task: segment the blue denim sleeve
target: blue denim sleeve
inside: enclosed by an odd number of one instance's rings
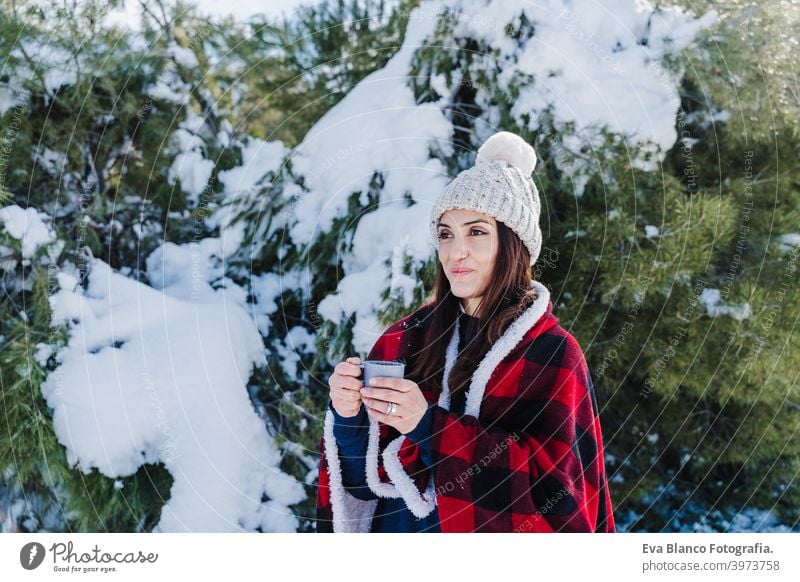
[[[418,447],[420,451],[422,460],[425,465],[429,467],[433,466],[431,451],[431,432],[433,412],[433,404],[429,404],[428,408],[416,427],[410,432],[404,435],[413,441]]]
[[[342,480],[344,488],[355,497],[362,500],[369,500],[378,498],[369,488],[366,481],[366,457],[369,429],[368,416],[363,405],[358,414],[352,417],[343,417],[337,413],[329,400],[329,408],[332,412],[334,417],[334,425],[333,430],[337,445],[342,473]]]

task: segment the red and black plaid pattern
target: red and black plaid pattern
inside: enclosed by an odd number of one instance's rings
[[[549,301],[546,312],[492,372],[481,402],[479,417],[455,414],[437,405],[434,410],[431,440],[436,501],[442,532],[613,532],[615,528],[603,456],[603,444],[596,399],[584,355],[576,339],[558,325]],[[368,358],[411,361],[426,345],[427,320],[433,305],[428,304],[391,326],[376,342]],[[406,438],[400,451],[401,462],[422,493],[431,473],[421,462],[416,443]],[[318,531],[331,531],[332,514],[327,463],[322,454],[317,503]],[[388,426],[381,425],[380,451],[401,433]],[[438,396],[417,381],[429,402],[438,402]],[[390,482],[383,468],[379,465],[380,480]],[[319,445],[323,452],[324,436]]]

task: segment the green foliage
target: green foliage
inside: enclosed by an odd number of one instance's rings
[[[25,521],[36,525],[33,531],[39,531],[43,524],[32,500],[38,496],[57,506],[67,531],[97,531],[120,532],[149,531],[158,520],[172,483],[172,478],[162,466],[143,466],[134,475],[116,480],[110,479],[93,470],[88,475],[68,465],[64,447],[56,438],[50,412],[40,390],[49,370],[33,357],[41,343],[53,347],[66,344],[64,329],[49,329],[49,318],[38,315],[48,313],[47,308],[38,307],[33,325],[19,319],[10,321],[4,308],[3,315],[7,324],[0,345],[0,394],[4,411],[3,427],[0,431],[0,466],[4,468],[2,487],[15,487],[26,493]],[[41,297],[46,297],[45,278],[39,274],[34,285],[34,305],[38,304]]]
[[[563,258],[564,270],[552,286],[571,290],[572,298],[561,297],[569,328],[588,342],[587,354],[604,407],[602,414],[608,448],[613,454],[610,470],[618,475],[612,489],[620,515],[635,514],[632,530],[662,531],[704,520],[717,509],[730,519],[747,506],[771,509],[784,523],[797,524],[797,472],[800,444],[791,434],[800,421],[796,370],[800,345],[792,329],[798,317],[797,250],[780,244],[779,235],[798,230],[800,193],[796,179],[798,154],[797,107],[780,98],[789,71],[785,39],[798,20],[797,7],[779,12],[778,6],[730,3],[720,7],[721,19],[684,55],[689,63],[681,84],[682,106],[676,118],[676,131],[695,142],[678,141],[665,159],[664,174],[645,175],[611,166],[612,186],[599,179],[569,216],[587,217],[584,236],[575,240],[575,250]],[[699,300],[704,289],[718,289],[723,308],[715,318]],[[659,227],[661,233],[650,240],[641,229],[645,223]],[[612,208],[618,211],[617,219],[605,218]],[[763,89],[766,99],[755,98]],[[725,520],[712,527],[724,528]]]
[[[141,262],[158,244],[166,223],[171,240],[186,241],[194,237],[197,221],[187,220],[196,209],[190,206],[179,184],[168,184],[167,171],[177,153],[167,139],[191,109],[205,117],[200,137],[216,136],[218,120],[199,87],[202,73],[164,57],[165,49],[181,32],[201,25],[191,11],[178,12],[167,24],[148,18],[143,23],[150,45],[140,43],[130,33],[100,25],[115,2],[81,1],[55,5],[14,3],[0,13],[0,51],[4,66],[1,79],[18,103],[3,114],[3,175],[0,203],[34,207],[51,215],[60,246],[57,253],[54,245],[40,247],[30,260],[22,261],[20,241],[0,230],[0,241],[17,266],[4,265],[1,271],[5,292],[0,306],[0,386],[5,414],[0,439],[0,466],[4,475],[1,490],[16,491],[27,500],[23,527],[39,529],[58,523],[67,531],[149,531],[158,520],[173,480],[163,466],[142,466],[133,476],[112,480],[94,470],[87,474],[67,464],[64,446],[56,440],[49,411],[41,393],[42,381],[57,365],[53,358],[41,363],[35,355],[42,349],[56,350],[66,342],[66,331],[50,327],[49,294],[57,290],[53,273],[70,264],[83,267],[88,252],[136,275],[142,272]],[[198,88],[186,106],[150,96],[152,84],[169,70],[191,88]],[[237,152],[208,151],[219,156],[220,170],[236,163]],[[66,71],[61,86],[53,86],[48,73]]]
[[[343,252],[347,252],[360,217],[376,208],[384,176],[374,175],[362,206],[360,192],[350,195],[347,218],[336,219],[330,229],[304,248],[293,245],[283,225],[295,215],[294,200],[284,196],[286,189],[304,186],[293,174],[289,159],[281,170],[263,180],[265,187],[247,199],[230,200],[233,222],[245,225],[242,248],[228,259],[227,275],[247,289],[252,278],[271,272],[286,278],[264,342],[268,348],[268,373],[253,376],[253,390],[280,442],[294,444],[285,448],[284,466],[301,482],[305,482],[309,463],[298,451],[316,456],[321,429],[320,416],[325,411],[330,364],[339,354],[352,353],[352,322],[343,322],[335,328],[315,313],[320,301],[335,290]],[[221,103],[230,105],[230,120],[238,132],[293,147],[301,142],[308,130],[361,80],[384,65],[401,46],[410,9],[419,3],[415,0],[389,4],[381,0],[323,2],[300,9],[293,19],[277,23],[253,20],[246,33],[232,27],[202,34],[202,45],[220,52],[225,48],[223,63],[231,65],[214,76],[214,97]],[[287,375],[279,359],[288,332],[297,325],[317,336],[317,350],[310,354],[299,354],[298,375]],[[312,529],[316,491],[308,488],[308,499],[295,508],[303,531]],[[317,273],[304,289],[292,283],[297,272]]]
[[[407,23],[408,11],[420,2],[413,0],[388,3],[384,0],[326,0],[319,3],[301,7],[295,16],[278,24],[256,20],[251,23],[252,34],[230,43],[229,58],[238,60],[237,75],[230,83],[244,84],[248,89],[236,103],[236,112],[240,129],[246,134],[272,141],[280,140],[289,147],[299,144],[313,124],[337,103],[367,74],[382,67],[401,46]]]
[[[431,42],[415,51],[408,82],[420,104],[445,98],[434,87],[450,88],[446,112],[453,127],[453,151],[433,145],[430,152],[452,176],[469,164],[489,125],[517,132],[536,146],[540,161],[534,176],[542,198],[544,245],[535,273],[553,292],[556,316],[584,347],[599,400],[616,512],[636,531],[672,530],[703,520],[720,529],[744,507],[771,508],[786,524],[798,524],[800,441],[792,436],[800,421],[800,341],[794,329],[800,310],[797,269],[798,250],[780,238],[800,225],[800,113],[794,93],[793,53],[800,9],[792,3],[704,2],[686,4],[698,13],[716,8],[719,21],[681,54],[662,63],[680,74],[681,105],[674,120],[679,139],[661,163],[646,167],[647,153],[623,136],[600,130],[600,142],[579,152],[565,150],[561,140],[576,129],[545,112],[535,121],[511,113],[523,87],[538,81],[522,72],[498,79],[497,48],[453,35],[453,14],[442,14]],[[353,321],[327,322],[317,312],[320,301],[335,291],[359,219],[377,207],[385,177],[376,173],[367,192],[351,193],[347,213],[305,248],[292,245],[286,229],[304,185],[288,162],[247,199],[222,200],[219,173],[242,163],[241,136],[250,135],[292,147],[361,80],[384,65],[400,48],[414,1],[337,0],[303,8],[294,19],[277,23],[258,19],[245,26],[202,18],[187,4],[162,11],[160,2],[148,1],[141,40],[100,24],[116,2],[19,3],[3,1],[0,13],[1,81],[20,101],[2,116],[3,168],[0,203],[33,206],[50,214],[63,249],[44,248],[23,265],[19,241],[0,231],[0,241],[18,264],[1,271],[6,292],[0,303],[0,394],[5,412],[0,438],[1,489],[16,489],[42,501],[25,509],[31,529],[41,529],[45,512],[57,511],[67,531],[150,531],[173,484],[164,466],[143,466],[132,476],[115,480],[69,466],[41,392],[42,381],[57,366],[54,358],[33,357],[46,345],[53,351],[67,342],[66,330],[51,327],[49,266],[81,265],[87,251],[140,279],[145,258],[162,241],[185,243],[215,233],[202,217],[226,203],[245,227],[242,247],[226,260],[225,275],[252,292],[251,280],[269,272],[287,278],[264,337],[269,363],[252,377],[251,395],[285,454],[281,467],[302,482],[314,471],[331,363],[353,352]],[[215,165],[199,201],[166,177],[178,153],[170,138],[181,123],[197,115],[204,121],[197,131],[203,157]],[[379,319],[386,326],[427,301],[437,264],[400,255],[386,266],[419,282],[409,297],[387,285]],[[317,336],[316,351],[302,354],[295,372],[283,369],[287,332],[298,326]],[[187,103],[152,96],[158,79],[186,87]],[[520,44],[534,34],[534,24],[520,12],[505,32]],[[311,483],[304,502],[295,507],[303,532],[312,530],[315,490]],[[48,66],[73,72],[59,88],[47,85]],[[565,167],[586,167],[586,187],[581,196]],[[168,53],[173,45],[192,52],[199,65],[192,68]],[[717,316],[707,310],[709,288],[720,291]],[[36,48],[46,44],[55,51],[43,61]],[[300,272],[314,273],[307,285],[297,279]],[[230,133],[229,146],[217,142],[219,133]]]

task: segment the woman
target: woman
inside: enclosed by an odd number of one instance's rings
[[[433,300],[391,326],[377,341],[367,359],[406,361],[406,374],[404,379],[378,378],[368,388],[362,384],[358,357],[339,363],[329,381],[331,398],[320,443],[321,456],[317,505],[318,531],[427,532],[612,532],[614,524],[605,470],[598,409],[585,359],[577,341],[556,322],[547,288],[532,279],[531,269],[541,249],[540,202],[531,174],[537,161],[533,148],[514,133],[502,132],[493,135],[479,150],[475,166],[460,173],[443,191],[431,214],[431,231],[438,248],[438,266]]]

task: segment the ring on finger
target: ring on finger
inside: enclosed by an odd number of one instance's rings
[[[394,415],[394,414],[396,410],[396,406],[394,402],[389,402],[388,410],[387,411],[387,415]]]

